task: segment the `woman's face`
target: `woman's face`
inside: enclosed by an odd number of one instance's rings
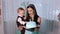
[[[34,14],[34,10],[33,9],[29,7],[30,8],[27,8],[29,16],[31,14]]]

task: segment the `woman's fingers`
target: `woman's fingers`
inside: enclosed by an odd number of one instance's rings
[[[23,26],[19,26],[18,28],[19,30],[23,30]]]

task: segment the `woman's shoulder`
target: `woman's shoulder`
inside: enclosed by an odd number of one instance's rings
[[[39,15],[38,18],[41,18]]]
[[[41,19],[41,17],[40,16],[36,16],[35,19],[36,21],[40,21]]]
[[[37,20],[40,21],[41,19],[40,15],[39,17],[38,15]]]
[[[38,22],[41,22],[41,18],[40,15],[37,19]]]
[[[41,19],[41,17],[38,17],[38,19]]]
[[[37,18],[41,19],[40,15],[39,17],[38,15]]]

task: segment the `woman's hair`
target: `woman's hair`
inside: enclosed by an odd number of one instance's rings
[[[17,13],[19,13],[19,10],[25,10],[21,7],[20,6],[17,10]]]
[[[27,6],[27,10],[28,8],[32,8],[34,13],[34,19],[38,17],[36,9],[34,5],[35,4],[30,4]],[[28,9],[27,11],[27,18],[31,18],[30,17],[28,13]]]

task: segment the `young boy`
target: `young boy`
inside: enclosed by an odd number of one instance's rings
[[[19,30],[21,31],[21,34],[25,34],[25,28],[22,26],[25,26],[24,17],[24,9],[20,7],[21,8],[18,8],[17,14],[18,12],[17,22],[16,22]]]

